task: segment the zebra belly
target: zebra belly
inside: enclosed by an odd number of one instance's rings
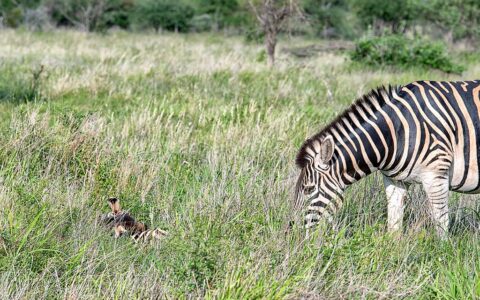
[[[454,162],[451,167],[450,174],[450,190],[459,192],[468,193],[476,193],[480,192],[480,188],[479,184],[480,178],[480,174],[479,169],[477,163],[477,159],[480,159],[480,158],[475,157],[475,163],[466,165],[464,158],[465,157],[463,153],[461,153],[462,158],[460,159],[454,158]]]

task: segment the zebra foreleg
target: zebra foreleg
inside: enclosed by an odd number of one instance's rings
[[[403,182],[395,181],[385,176],[383,177],[388,203],[388,232],[396,232],[401,230],[403,222],[404,208],[404,199],[407,192],[407,187]]]
[[[425,190],[426,191],[432,217],[436,230],[438,236],[443,239],[447,238],[449,222],[448,209],[449,181],[448,175],[440,175],[432,174],[425,177],[422,183]]]

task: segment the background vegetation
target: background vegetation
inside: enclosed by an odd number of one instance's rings
[[[372,44],[380,44],[386,50],[381,52],[392,58],[383,57],[380,61],[382,65],[414,66],[419,63],[425,67],[438,68],[447,72],[461,72],[462,66],[457,65],[449,59],[442,43],[455,44],[461,43],[471,50],[477,49],[480,32],[480,2],[473,0],[409,0],[389,1],[367,0],[3,0],[0,4],[0,26],[44,31],[57,27],[75,28],[84,31],[106,32],[111,30],[122,29],[133,31],[142,31],[146,30],[184,32],[223,32],[224,36],[242,35],[249,41],[259,41],[264,40],[269,63],[273,66],[278,33],[315,38],[353,40],[369,37]],[[372,65],[368,57],[375,57],[379,55],[378,47],[365,47],[365,39],[361,39],[355,50],[362,52],[351,55],[352,59]],[[404,38],[408,38],[407,44],[413,43],[415,47],[400,47],[401,51],[395,48]]]
[[[151,28],[156,30],[183,31],[221,31],[231,34],[247,32],[258,25],[247,0],[74,0],[3,0],[0,4],[0,13],[4,27],[20,27],[25,26],[37,29],[52,27],[74,27],[89,31],[103,31],[110,28],[137,29]],[[353,39],[361,36],[368,31],[373,31],[378,34],[387,31],[394,33],[404,33],[409,30],[419,31],[432,31],[438,35],[446,34],[451,40],[476,39],[480,33],[479,25],[480,5],[476,0],[407,0],[389,1],[367,0],[297,0],[292,2],[298,5],[302,13],[300,17],[306,24],[291,23],[289,29],[290,33],[296,34]],[[279,4],[288,0],[273,0]]]
[[[302,142],[335,117],[355,99],[378,85],[402,84],[421,79],[440,80],[478,79],[480,75],[478,44],[480,7],[476,0],[403,0],[399,1],[347,0],[303,0],[298,2],[300,14],[291,15],[281,28],[275,69],[266,66],[267,54],[262,43],[264,33],[246,0],[222,0],[4,0],[0,2],[0,164],[0,296],[10,299],[189,298],[230,299],[276,299],[389,298],[464,299],[480,298],[479,219],[480,205],[475,196],[451,194],[451,233],[449,241],[437,241],[429,223],[423,191],[414,188],[409,192],[404,237],[391,237],[386,232],[386,200],[380,178],[374,175],[352,186],[332,228],[321,228],[307,241],[299,228],[285,235],[285,224],[302,213],[292,211],[292,193],[297,174],[293,159]],[[154,245],[135,246],[127,237],[116,240],[98,221],[101,214],[108,211],[106,198],[115,195],[140,220],[171,232],[169,237]]]

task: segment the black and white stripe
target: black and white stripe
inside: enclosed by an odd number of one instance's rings
[[[164,237],[168,235],[169,234],[165,231],[158,228],[154,229],[148,229],[140,233],[132,234],[131,237],[136,243],[141,242],[152,242],[156,240],[162,239]]]
[[[393,231],[401,228],[403,213],[403,200],[410,183],[421,183],[427,194],[433,218],[437,226],[438,235],[445,236],[448,226],[448,196],[449,190],[467,193],[480,193],[480,81],[449,82],[417,81],[402,87],[379,88],[362,97],[326,127],[318,133],[304,142],[297,156],[296,163],[302,169],[296,187],[296,205],[302,207],[307,206],[306,227],[310,227],[323,218],[331,220],[334,213],[341,207],[343,200],[341,195],[348,186],[375,171],[382,171],[388,200],[388,228]],[[308,205],[303,205],[306,198]]]

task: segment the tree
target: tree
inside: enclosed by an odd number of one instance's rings
[[[197,8],[199,14],[207,14],[212,18],[215,31],[223,27],[230,23],[231,20],[240,8],[239,3],[235,0],[197,0],[198,4],[198,10]]]
[[[92,31],[96,29],[106,12],[119,5],[120,0],[64,0],[60,1],[56,0],[47,0],[46,3],[50,8],[52,10],[53,18],[59,21],[60,24],[68,25],[72,25],[84,31]]]
[[[34,8],[38,6],[41,0],[0,0],[0,26],[1,28],[2,19],[6,26],[13,27],[17,27],[21,25],[23,21],[26,9]]]
[[[449,37],[451,42],[460,39],[467,39],[471,41],[476,41],[480,35],[480,1],[476,0],[429,0],[426,4],[424,10],[424,19],[434,24],[438,27],[448,32]]]
[[[298,0],[257,0],[259,1],[249,0],[248,2],[260,25],[261,25],[265,38],[265,46],[268,57],[269,65],[273,67],[275,60],[275,53],[278,33],[280,32],[287,19],[295,14],[300,14],[298,3]]]
[[[152,27],[157,31],[160,29],[171,30],[176,32],[180,31],[181,32],[187,31],[189,27],[189,23],[194,14],[194,9],[189,5],[182,1],[176,0],[141,0],[137,2],[135,11],[136,18],[136,22],[143,27]]]
[[[312,26],[316,33],[324,38],[336,38],[340,37],[345,38],[352,38],[355,34],[355,23],[350,12],[350,9],[348,0],[302,0],[302,10],[310,25]]]
[[[372,26],[376,33],[383,33],[382,30],[390,28],[391,33],[396,34],[403,33],[413,21],[417,19],[422,11],[421,6],[421,2],[416,0],[401,0],[389,1],[367,0],[354,0],[353,4],[359,18],[367,26]]]

